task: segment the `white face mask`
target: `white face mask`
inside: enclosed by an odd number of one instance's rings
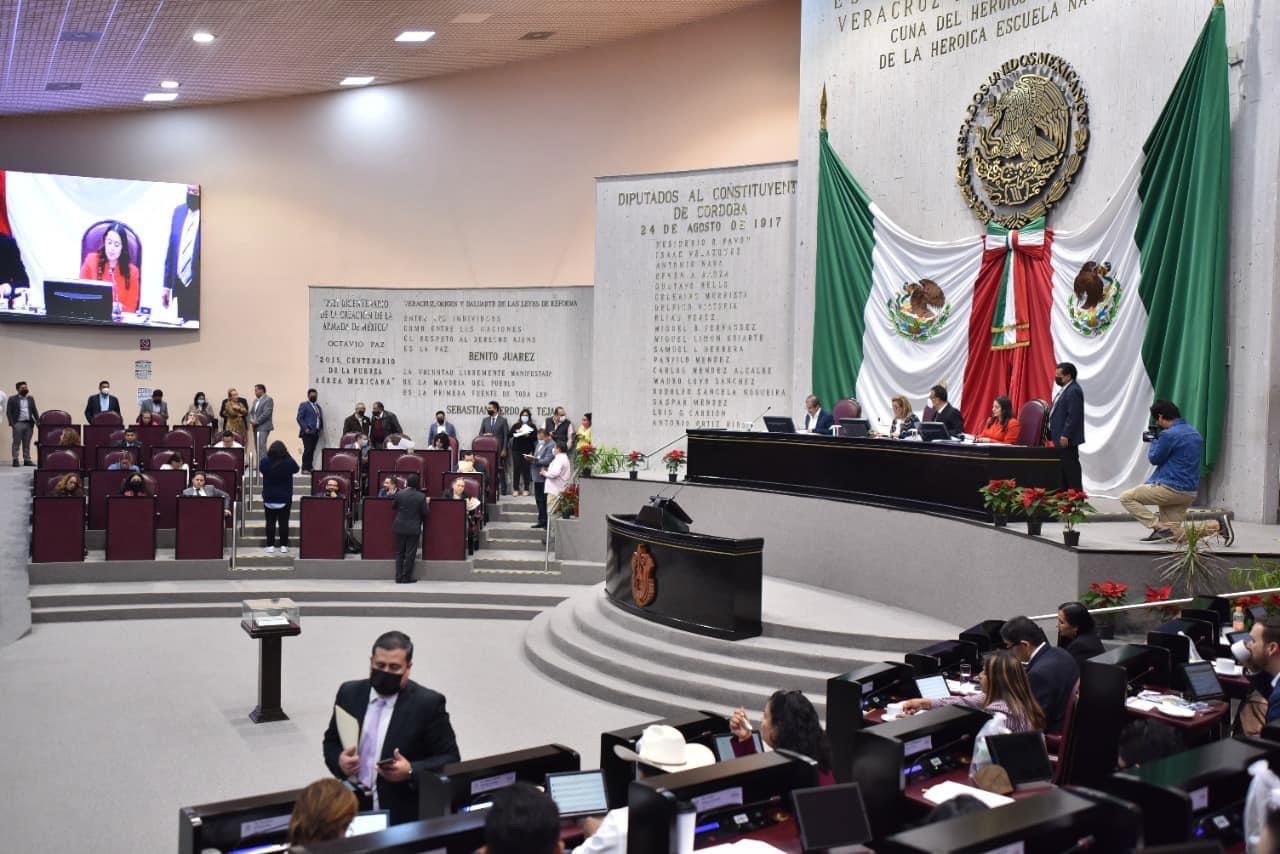
[[[520,420],[524,423],[528,423],[530,419],[528,415],[522,415]]]
[[[110,391],[110,388],[103,388],[100,390],[100,394],[106,396],[104,395],[109,395]]]

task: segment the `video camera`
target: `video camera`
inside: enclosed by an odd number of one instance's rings
[[[1156,421],[1151,421],[1148,426],[1147,430],[1142,433],[1142,441],[1145,443],[1150,443],[1158,438],[1163,429]]]

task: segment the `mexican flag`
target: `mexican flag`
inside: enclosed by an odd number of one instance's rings
[[[945,383],[951,403],[963,411],[967,431],[980,432],[996,395],[1008,394],[1016,409],[1035,397],[1052,403],[1054,364],[1064,360],[1076,364],[1086,401],[1086,443],[1080,448],[1087,491],[1113,495],[1145,478],[1149,470],[1141,437],[1153,399],[1170,399],[1205,437],[1203,472],[1211,470],[1219,455],[1226,397],[1225,276],[1230,167],[1230,140],[1224,8],[1216,4],[1169,98],[1129,173],[1096,219],[1076,232],[1056,232],[1042,218],[1013,231],[991,222],[982,234],[943,244],[918,239],[894,222],[870,199],[830,145],[825,127],[820,134],[813,364],[813,389],[825,402],[855,396],[874,423],[891,421],[890,397],[905,394],[919,415],[932,384]]]

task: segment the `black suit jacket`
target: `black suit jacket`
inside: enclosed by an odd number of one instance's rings
[[[1069,699],[1079,679],[1079,669],[1075,658],[1065,650],[1047,644],[1032,659],[1028,667],[1028,677],[1034,696],[1046,715],[1046,732],[1061,732]]]
[[[113,395],[109,395],[109,403],[107,409],[103,410],[101,406],[100,395],[94,394],[88,398],[85,410],[86,421],[91,421],[93,416],[103,411],[111,411],[119,414],[121,411],[118,398]]]
[[[6,416],[8,424],[12,426],[15,424],[20,416],[20,404],[21,396],[15,393],[7,398],[6,405]],[[39,412],[34,397],[28,394],[27,398],[28,404],[28,414],[33,425],[39,421]]]
[[[964,428],[963,417],[960,411],[954,406],[949,404],[941,413],[935,413],[934,420],[942,423],[952,437],[958,437],[964,433]]]
[[[418,815],[418,779],[422,773],[436,773],[447,764],[459,761],[460,756],[443,695],[410,681],[399,693],[387,728],[380,759],[393,757],[396,749],[411,763],[413,770],[409,780],[402,783],[392,783],[378,776],[377,788],[380,807],[389,810],[392,825],[416,820]],[[350,713],[358,722],[362,722],[369,703],[370,679],[343,682],[337,693],[335,704]],[[342,748],[333,714],[323,739],[324,761],[336,778],[344,779],[338,760]]]
[[[1105,651],[1100,638],[1095,634],[1081,632],[1064,648],[1078,663],[1101,654]]]
[[[567,417],[562,420],[559,425],[555,425],[552,418],[548,417],[544,422],[544,428],[549,434],[552,440],[567,443],[568,445],[570,429],[570,423]]]
[[[406,487],[396,492],[392,499],[395,512],[392,529],[393,534],[411,536],[421,534],[423,523],[428,511],[427,495],[420,490],[410,487]]]
[[[1055,446],[1059,446],[1059,438],[1066,436],[1071,447],[1081,445],[1085,443],[1084,423],[1084,394],[1078,382],[1073,381],[1061,392],[1054,405],[1050,417],[1050,441]]]
[[[810,418],[810,425],[808,429],[817,434],[829,434],[834,422],[832,414],[824,409],[820,409],[816,417],[816,424],[813,418]],[[810,416],[806,411],[806,417]],[[802,424],[804,423],[804,419],[802,419]]]
[[[479,432],[480,435],[492,435],[498,440],[500,453],[505,453],[508,448],[510,429],[507,419],[502,415],[496,416],[496,426],[491,426],[491,418],[486,414],[483,419]]]

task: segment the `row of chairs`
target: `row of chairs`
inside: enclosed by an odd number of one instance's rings
[[[63,410],[48,410],[40,414],[38,421],[38,426],[73,426],[74,422],[71,414]],[[117,426],[125,423],[120,413],[108,411],[95,414],[90,420],[90,424],[100,426]],[[213,427],[217,419],[211,416],[196,414],[204,427]],[[166,419],[158,413],[152,413],[153,422],[160,426],[166,426]]]
[[[204,469],[220,469],[237,468],[243,471],[245,463],[245,452],[243,448],[230,448],[216,445],[194,447],[189,443],[176,439],[160,444],[142,444],[142,448],[123,448],[118,446],[119,440],[110,445],[96,447],[92,458],[87,456],[85,448],[78,446],[39,448],[38,466],[40,470],[85,472],[95,469],[106,469],[120,461],[127,453],[139,467],[157,469],[167,463],[177,454],[184,464]]]

